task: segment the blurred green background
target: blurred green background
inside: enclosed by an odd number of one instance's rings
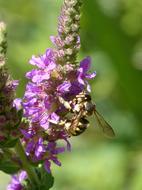
[[[81,59],[89,54],[92,58],[92,70],[97,70],[97,78],[91,83],[93,100],[96,102],[98,109],[115,130],[116,135],[116,139],[108,139],[104,137],[101,131],[94,127],[95,124],[93,118],[91,118],[91,127],[85,133],[78,137],[72,139],[72,152],[61,155],[62,167],[53,166],[53,173],[55,177],[55,186],[51,189],[56,190],[142,190],[142,151],[141,147],[142,143],[142,58],[142,0],[84,0],[84,5],[82,9],[81,32],[81,38],[82,48],[79,57]],[[24,76],[27,70],[33,68],[27,63],[33,53],[37,55],[43,53],[47,47],[52,46],[48,36],[57,34],[57,18],[59,14],[62,0],[0,0],[0,20],[4,20],[7,24],[8,28],[8,67],[14,78],[20,80],[20,85],[18,89],[17,95],[21,97],[25,88],[26,80]],[[0,190],[5,190],[7,184],[10,178],[6,175],[0,172]]]

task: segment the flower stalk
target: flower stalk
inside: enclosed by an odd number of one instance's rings
[[[25,153],[25,151],[22,144],[21,143],[19,139],[15,147],[15,149],[17,152],[19,156],[22,163],[22,168],[20,168],[27,172],[28,177],[32,185],[35,184],[33,185],[37,185],[39,184],[37,175],[36,174],[34,169],[29,162]]]

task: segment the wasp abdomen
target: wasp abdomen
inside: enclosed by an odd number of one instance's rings
[[[80,120],[77,126],[77,127],[72,124],[72,126],[70,128],[69,132],[70,132],[72,136],[77,136],[83,133],[89,126],[89,121],[88,120],[84,118],[80,118]]]

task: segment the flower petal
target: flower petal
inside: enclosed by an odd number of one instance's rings
[[[77,78],[79,83],[83,85],[85,84],[84,80],[83,80],[85,77],[83,72],[83,68],[79,68],[78,71],[78,78]]]
[[[90,74],[86,74],[85,77],[88,79],[92,79],[96,77],[96,72],[94,72]]]
[[[51,165],[50,161],[46,159],[44,163],[44,167],[48,173],[51,173],[51,168],[50,170]]]
[[[84,74],[88,72],[87,71],[90,69],[91,63],[91,58],[89,56],[87,57],[80,62],[80,68],[84,69],[83,70],[83,72]]]
[[[71,83],[67,81],[64,81],[62,84],[57,87],[57,91],[61,93],[63,93],[68,92],[71,86]]]
[[[13,103],[13,107],[14,107],[18,110],[22,109],[22,104],[21,106],[22,102],[22,99],[21,98],[18,98],[14,99]]]
[[[35,65],[38,67],[43,69],[44,67],[45,69],[45,64],[43,59],[41,58],[42,56],[37,57],[33,55],[29,62],[30,64]]]
[[[58,157],[51,157],[51,159],[56,165],[61,166],[61,162],[56,158]]]

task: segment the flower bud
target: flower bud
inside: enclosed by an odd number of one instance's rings
[[[59,19],[58,30],[59,35],[61,40],[66,44],[63,46],[62,47],[57,44],[58,48],[63,50],[65,52],[64,61],[62,64],[67,64],[65,63],[72,64],[76,64],[76,57],[78,52],[80,48],[80,45],[79,45],[77,36],[79,36],[80,20],[80,9],[82,2],[82,0],[64,0],[64,2]]]

